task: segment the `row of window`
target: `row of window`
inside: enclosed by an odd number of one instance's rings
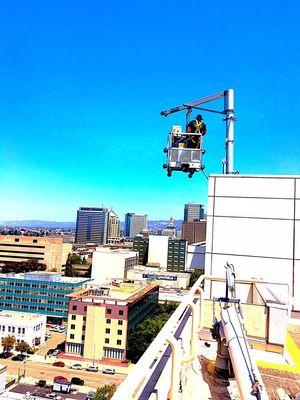
[[[35,295],[44,296],[48,294],[52,297],[64,298],[66,294],[52,293],[50,291],[50,295],[48,291],[43,292],[39,291],[26,291],[17,289],[15,290],[2,288],[1,290],[0,288],[0,292],[7,293],[17,294],[32,295],[37,296]]]
[[[117,339],[116,343],[118,344],[116,345],[121,345],[122,344],[122,340],[118,339]],[[105,338],[105,344],[109,344],[110,343],[110,339],[109,338]]]
[[[16,328],[13,326],[8,326],[7,328],[7,332],[10,333],[16,333]],[[19,334],[23,334],[24,336],[25,332],[25,328],[18,327],[17,332]],[[4,325],[0,326],[1,333],[2,332],[6,332],[6,326]]]
[[[108,308],[106,310],[107,315],[108,314],[112,314],[112,309]],[[121,316],[125,315],[124,314],[124,310],[119,310],[118,313]],[[72,307],[72,311],[76,311],[77,309],[77,305],[73,305]],[[87,311],[87,307],[85,305],[84,309],[85,313]]]
[[[48,311],[52,313],[54,312],[59,313],[66,313],[66,310],[60,308],[54,307],[53,308],[38,306],[30,306],[21,304],[17,304],[1,303],[0,306],[0,308],[13,309],[17,308],[15,309],[28,310],[26,309],[33,310],[44,311]]]
[[[63,284],[61,285],[54,285],[41,283],[23,282],[11,281],[4,279],[6,280],[1,280],[1,283],[6,285],[7,286],[29,287],[35,288],[39,288],[51,290],[52,289],[59,290],[63,290],[74,291],[76,288],[76,286],[68,286]]]
[[[11,300],[24,302],[35,303],[50,304],[63,305],[67,304],[67,301],[57,301],[51,300],[49,301],[44,299],[28,298],[19,297],[11,296],[4,296],[3,295],[2,300]]]

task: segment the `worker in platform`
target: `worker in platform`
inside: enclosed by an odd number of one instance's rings
[[[206,125],[203,121],[203,118],[200,114],[196,116],[196,118],[187,125],[187,132],[190,133],[200,133],[203,137],[206,133]],[[199,148],[200,146],[200,140],[199,136],[195,135],[191,135],[189,139],[188,147],[191,148]]]

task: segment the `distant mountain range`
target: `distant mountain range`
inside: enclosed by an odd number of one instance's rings
[[[75,227],[75,222],[59,222],[55,221],[33,220],[21,220],[19,221],[0,221],[0,226],[4,227],[25,228],[36,228],[55,229],[59,228],[62,229],[74,229]]]
[[[37,228],[52,229],[75,229],[75,222],[59,222],[55,221],[33,220],[22,220],[18,221],[0,221],[0,226],[4,227],[23,228],[32,228],[39,229]],[[154,231],[166,228],[169,222],[168,220],[154,220],[152,221],[148,221],[148,228]],[[181,226],[182,220],[174,220],[174,224],[177,230],[181,230]],[[121,227],[123,228],[125,222],[121,222]]]

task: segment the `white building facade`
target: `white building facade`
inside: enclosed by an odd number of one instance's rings
[[[168,252],[169,236],[155,235],[150,235],[149,238],[148,264],[158,265],[162,270],[167,270],[168,254]]]
[[[227,262],[234,264],[237,279],[261,279],[271,282],[288,283],[292,308],[300,311],[300,176],[229,175],[210,175],[209,182],[205,268],[205,274],[225,278],[224,265]],[[206,285],[206,292],[211,296],[220,296],[220,283],[210,283]]]
[[[14,336],[17,344],[23,341],[27,343],[32,347],[40,346],[45,342],[46,324],[46,316],[37,314],[26,313],[11,311],[4,311],[4,310],[0,312],[0,340],[4,337],[10,336]]]
[[[105,280],[114,279],[122,279],[126,277],[127,271],[131,269],[138,264],[138,252],[128,250],[124,249],[112,249],[105,247],[97,247],[93,254],[92,268],[91,277],[93,279],[101,279]]]

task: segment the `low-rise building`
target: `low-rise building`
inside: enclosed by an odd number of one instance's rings
[[[14,336],[16,340],[16,344],[18,344],[22,341],[30,345],[28,346],[34,347],[42,345],[45,341],[46,325],[46,316],[38,314],[26,313],[10,311],[0,311],[0,340],[4,337],[10,336]]]
[[[46,237],[24,236],[4,235],[0,235],[0,263],[19,262],[30,260],[35,260],[42,264],[46,264],[46,270],[49,271],[64,272],[66,263],[69,254],[72,250],[72,244],[64,242],[62,237]]]
[[[157,284],[126,283],[120,280],[96,288],[91,286],[73,293],[69,295],[69,306],[68,327],[66,345],[66,353],[76,355],[88,359],[98,360],[105,359],[116,359],[122,361],[126,360],[126,354],[128,335],[130,330],[141,320],[154,312],[158,302],[158,294],[159,288]]]
[[[167,287],[179,289],[184,289],[188,288],[190,280],[190,273],[185,273],[164,271],[157,268],[142,266],[138,266],[133,269],[127,272],[127,279],[132,280],[139,280],[145,283],[148,282],[157,283],[161,287]]]
[[[111,249],[107,247],[97,247],[93,254],[92,271],[91,275],[92,279],[122,279],[126,277],[127,271],[131,269],[138,264],[138,252],[128,250],[124,249]]]
[[[48,272],[31,272],[22,274],[0,274],[0,310],[15,311],[40,314],[46,315],[48,322],[59,323],[68,316],[68,299],[67,295],[77,290],[82,288],[85,283],[90,280],[87,278],[74,278],[62,276],[61,274]]]

